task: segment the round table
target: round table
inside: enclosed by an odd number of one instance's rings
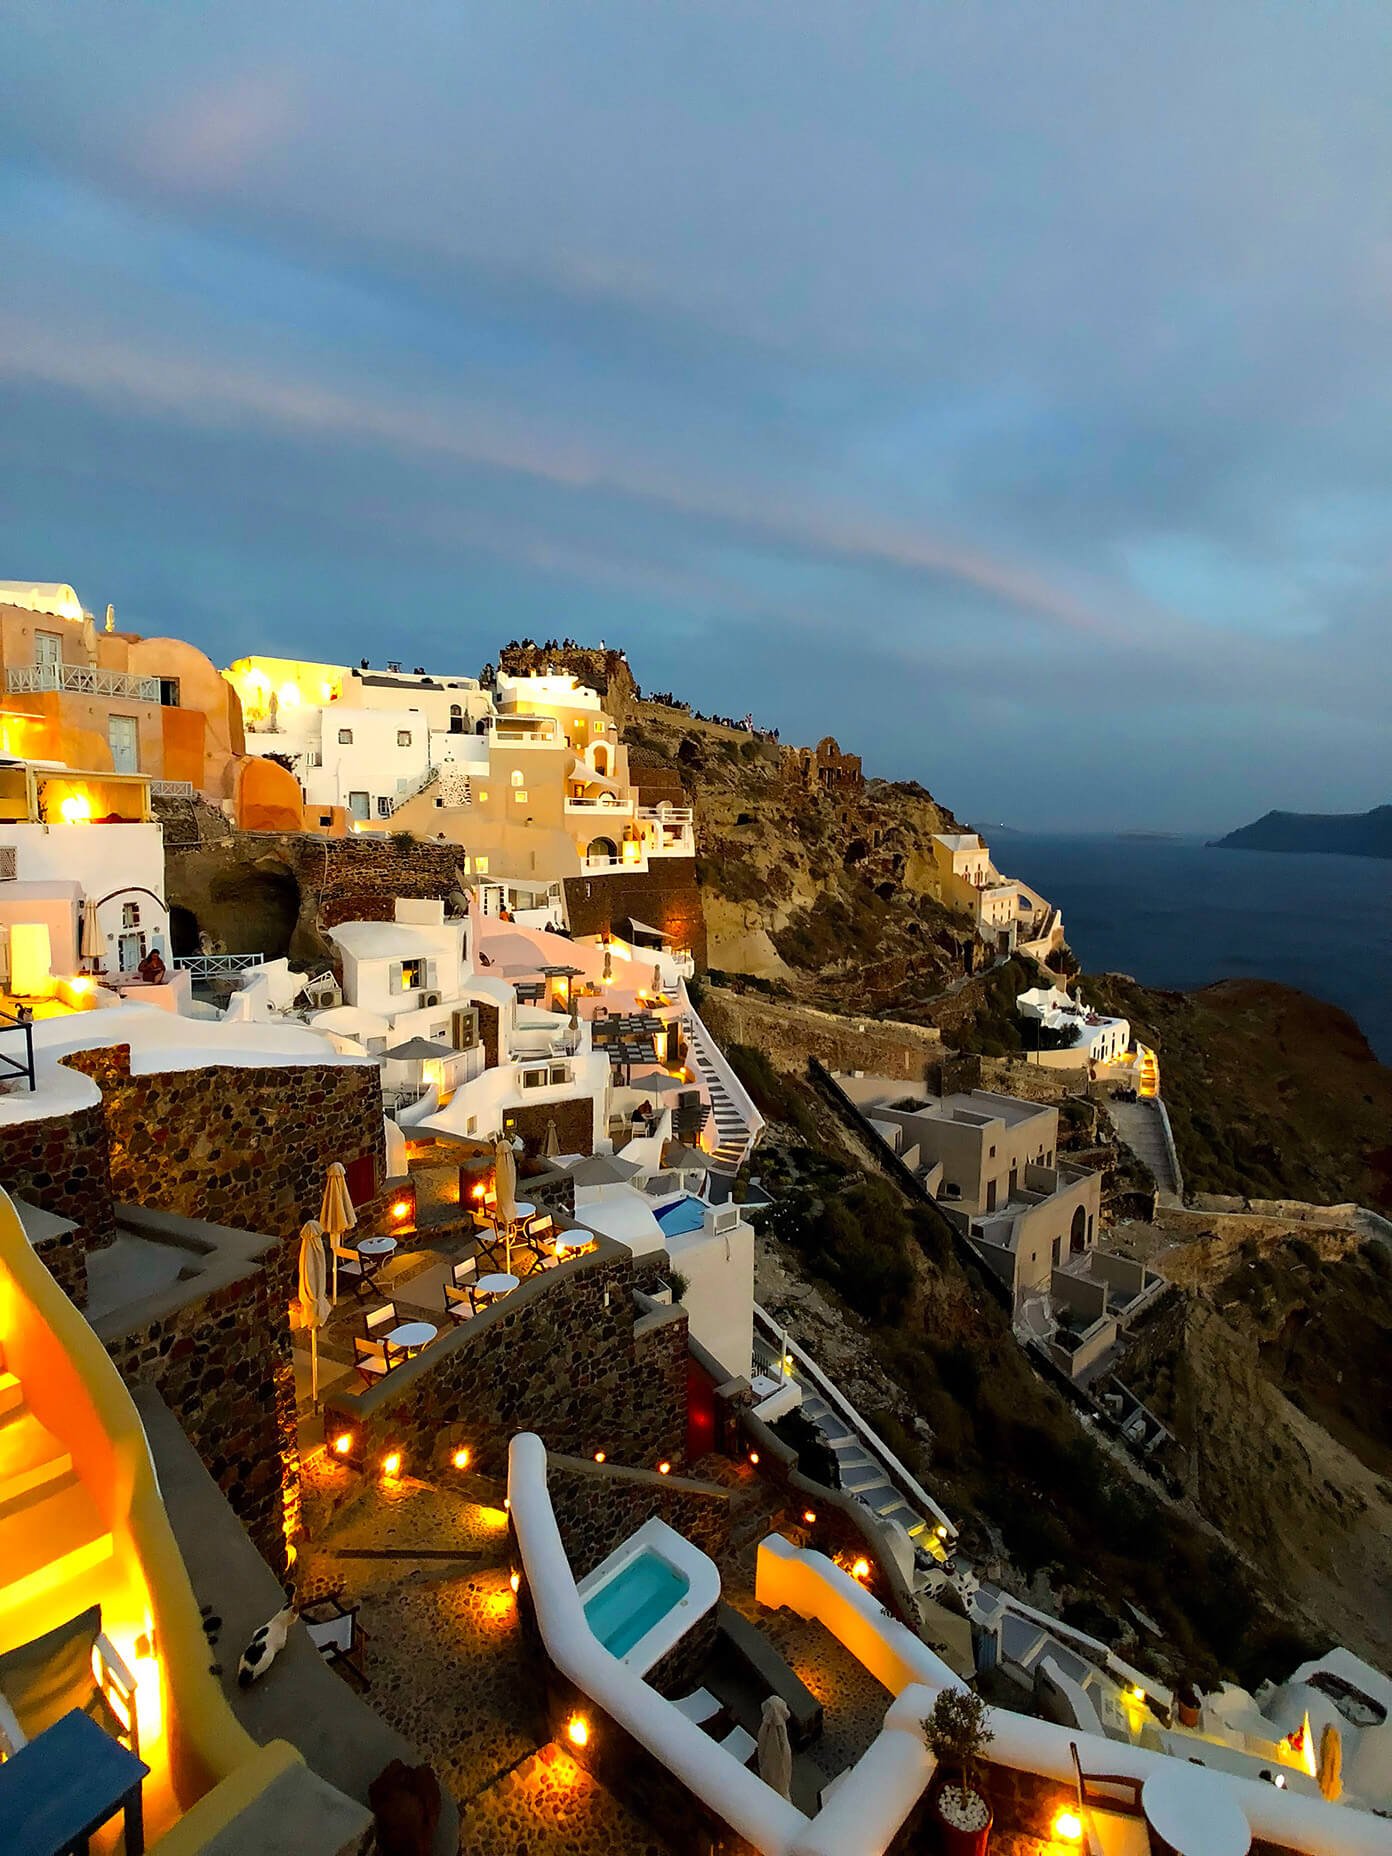
[[[1159,1844],[1181,1856],[1247,1856],[1251,1841],[1251,1828],[1226,1778],[1201,1766],[1175,1760],[1146,1779],[1140,1796],[1145,1817]]]
[[[355,1247],[360,1253],[371,1256],[390,1256],[398,1247],[396,1238],[390,1235],[382,1235],[373,1237],[365,1237]]]
[[[564,1253],[585,1250],[596,1242],[594,1232],[578,1227],[573,1227],[556,1232],[553,1247],[558,1256]]]
[[[522,1223],[534,1215],[537,1209],[535,1205],[529,1202],[517,1200],[514,1205],[513,1223]]]
[[[473,1286],[477,1294],[490,1299],[507,1294],[519,1286],[520,1279],[511,1273],[497,1272],[481,1276]]]
[[[436,1337],[438,1330],[433,1324],[423,1321],[411,1321],[398,1325],[384,1337],[394,1347],[407,1351],[420,1350]]]

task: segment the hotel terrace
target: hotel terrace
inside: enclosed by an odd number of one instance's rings
[[[1387,1851],[1392,1684],[1340,1649],[1261,1691],[1189,1696],[978,1575],[961,1550],[958,1526],[816,1360],[755,1302],[752,1229],[763,1121],[691,1002],[692,951],[659,922],[588,927],[578,913],[607,812],[617,864],[663,856],[608,719],[577,691],[457,680],[428,695],[464,721],[469,805],[420,789],[422,839],[501,792],[488,844],[464,828],[455,886],[330,923],[331,971],[253,960],[219,1003],[170,956],[160,827],[151,819],[150,769],[16,757],[3,773],[15,854],[1,1046],[13,1049],[0,1109],[0,1849],[199,1852],[356,1852],[376,1818],[381,1845],[448,1851],[669,1849],[854,1856],[945,1847],[943,1785],[922,1727],[940,1697],[994,1671],[1016,1704],[990,1706],[979,1783],[995,1816],[972,1840],[1014,1852],[1179,1850],[1184,1856]],[[1101,1283],[1096,1183],[1060,1167],[1053,1111],[987,1094],[905,1101],[902,1084],[855,1093],[880,1136],[1028,1308],[1045,1282]],[[265,670],[275,712],[370,713],[435,716],[420,685],[320,675]],[[94,638],[71,589],[29,589],[17,608]],[[557,797],[554,862],[511,825],[536,790]],[[822,1437],[825,1481],[809,1476],[784,1420],[797,1411]],[[353,812],[342,788],[313,797],[296,786],[296,806]],[[1328,1764],[1332,1733],[1342,1749],[1342,1794]]]

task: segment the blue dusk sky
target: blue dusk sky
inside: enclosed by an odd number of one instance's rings
[[[221,662],[253,650],[474,672],[509,637],[570,635],[624,645],[640,682],[781,727],[785,741],[835,734],[881,775],[918,778],[965,817],[1031,826],[1227,828],[1269,808],[1358,809],[1392,798],[1392,8],[1384,1],[895,0],[544,0],[10,2],[0,7],[0,577],[66,580],[130,629],[187,635]]]

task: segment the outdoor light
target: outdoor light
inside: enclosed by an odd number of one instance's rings
[[[1052,1834],[1057,1840],[1069,1843],[1077,1843],[1081,1841],[1083,1828],[1080,1816],[1074,1809],[1060,1809],[1055,1815],[1052,1821]]]
[[[606,1460],[606,1452],[602,1449],[594,1452],[594,1461],[598,1464],[603,1464]]]
[[[394,1451],[386,1455],[382,1460],[382,1469],[384,1476],[389,1479],[394,1479],[400,1474],[402,1459],[400,1452]]]
[[[1144,1702],[1146,1698],[1146,1691],[1141,1685],[1133,1685],[1131,1692],[1132,1698],[1138,1702]]]
[[[333,1443],[334,1452],[341,1456],[346,1456],[350,1453],[353,1443],[353,1433],[345,1431],[336,1436]]]
[[[91,821],[92,815],[91,803],[84,793],[76,793],[62,799],[59,806],[60,819],[63,823],[72,824]]]
[[[803,1513],[803,1519],[804,1523],[810,1526],[816,1523],[817,1517],[816,1512],[810,1509],[806,1509]]]
[[[939,1539],[946,1539],[948,1535],[948,1529],[946,1524],[939,1523],[935,1530]]]
[[[658,1464],[658,1473],[661,1475],[668,1475],[671,1469],[671,1465],[669,1461],[664,1460]]]
[[[861,1582],[869,1578],[871,1568],[868,1559],[862,1556],[854,1561],[851,1568],[852,1576]]]
[[[585,1717],[577,1714],[572,1716],[567,1725],[567,1734],[572,1744],[578,1747],[585,1747],[589,1740],[589,1726]]]
[[[514,1595],[519,1592],[521,1580],[521,1576],[519,1571],[513,1570],[510,1575],[509,1584]]]
[[[470,1459],[469,1450],[465,1447],[459,1447],[452,1454],[452,1463],[455,1468],[461,1470],[467,1469]]]
[[[759,1452],[751,1450],[748,1456],[748,1460],[751,1465],[757,1467],[760,1461]]]
[[[409,1201],[401,1199],[394,1202],[390,1209],[391,1215],[394,1219],[403,1220],[410,1214],[411,1206]]]

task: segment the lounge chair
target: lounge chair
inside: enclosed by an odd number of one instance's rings
[[[718,1744],[726,1751],[736,1758],[741,1765],[747,1765],[757,1751],[757,1740],[740,1726],[736,1725]]]
[[[139,1756],[135,1680],[101,1627],[101,1607],[95,1604],[72,1619],[0,1656],[0,1754],[7,1758],[74,1709],[83,1712],[115,1740],[123,1742]]]
[[[703,1687],[674,1702],[675,1707],[689,1720],[698,1725],[709,1728],[724,1711],[724,1704],[708,1690]]]

